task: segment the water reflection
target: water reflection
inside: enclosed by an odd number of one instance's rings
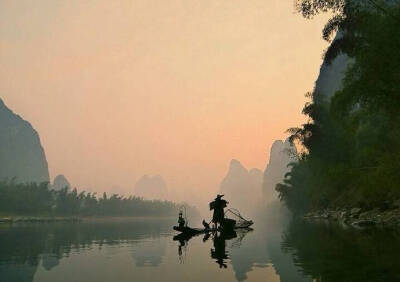
[[[162,262],[162,258],[165,254],[166,248],[166,241],[157,239],[154,240],[137,243],[134,248],[132,255],[136,262],[136,266],[141,267],[155,267],[159,266]]]
[[[93,281],[152,281],[162,279],[168,281],[281,281],[400,281],[400,235],[398,231],[371,229],[363,230],[347,229],[334,225],[290,221],[284,209],[277,205],[263,210],[255,219],[254,232],[244,232],[204,234],[193,237],[180,235],[176,237],[171,228],[175,220],[136,220],[87,222],[79,224],[31,224],[7,226],[0,225],[0,281],[44,282]]]
[[[47,272],[58,266],[61,259],[69,256],[73,253],[81,253],[96,248],[100,250],[105,246],[117,246],[129,243],[136,246],[132,255],[138,266],[158,266],[161,262],[166,246],[165,242],[156,239],[160,237],[163,232],[169,230],[172,223],[168,220],[155,221],[150,219],[140,220],[130,220],[124,219],[122,222],[118,220],[114,221],[110,220],[87,222],[81,224],[71,223],[31,224],[15,224],[11,226],[0,226],[0,281],[33,281],[34,275],[40,264]],[[145,242],[143,238],[151,238]]]
[[[206,242],[209,235],[212,239],[212,247],[210,251],[210,258],[217,263],[219,269],[227,269],[231,265],[236,281],[245,281],[250,279],[248,274],[254,272],[257,268],[263,271],[257,271],[257,276],[250,278],[254,281],[262,281],[266,280],[277,281],[310,281],[310,277],[303,273],[300,266],[293,261],[292,253],[283,251],[282,246],[282,240],[283,236],[290,225],[291,216],[287,210],[278,201],[264,208],[254,215],[255,221],[255,230],[244,230],[230,234],[206,234],[202,241]],[[178,253],[182,262],[185,254],[184,249],[190,245],[189,239],[197,237],[180,234],[174,237],[174,240],[179,241]],[[274,271],[269,271],[272,267]]]
[[[213,247],[210,251],[211,258],[219,265],[219,268],[227,268],[227,262],[230,258],[229,253],[226,249],[227,241],[237,238],[240,239],[231,245],[240,248],[242,241],[248,232],[253,231],[252,227],[238,230],[238,232],[234,231],[214,232],[209,232],[202,234],[189,234],[181,233],[173,237],[173,240],[179,242],[178,249],[178,254],[180,262],[184,264],[183,252],[182,250],[188,246],[189,240],[193,238],[198,236],[203,235],[203,243],[207,242],[210,237],[212,238]],[[238,237],[239,232],[240,236]]]
[[[44,254],[41,256],[42,262],[42,266],[48,271],[60,264],[59,263],[60,258],[56,255],[52,254]]]
[[[400,235],[399,230],[375,229],[377,228],[360,230],[352,228],[344,228],[335,224],[330,224],[326,222],[314,223],[310,223],[302,221],[294,221],[284,234],[282,244],[282,250],[287,253],[290,253],[294,262],[300,266],[304,275],[310,276],[318,281],[400,281]]]
[[[226,241],[237,237],[237,235],[235,231],[227,233],[226,232],[218,233],[214,234],[213,239],[213,244],[214,248],[212,249],[211,250],[211,258],[215,259],[216,263],[218,264],[220,268],[227,268],[226,261],[229,257],[228,258],[228,253],[226,250]]]

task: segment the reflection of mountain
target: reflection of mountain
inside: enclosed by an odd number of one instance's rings
[[[59,265],[59,259],[56,255],[52,254],[45,254],[41,256],[42,260],[42,265],[45,269],[49,271],[50,270],[55,267]]]
[[[47,162],[44,151],[41,145],[38,133],[36,131],[29,122],[27,122],[7,108],[1,99],[0,100],[0,179],[8,178],[9,179],[16,177],[17,182],[49,182],[49,175]]]
[[[261,191],[262,173],[259,169],[254,168],[249,171],[237,160],[231,160],[228,172],[224,179],[222,181],[220,187],[220,193],[225,194],[225,198],[229,201],[230,206],[238,209],[245,213],[248,213],[250,208],[255,207],[255,205],[261,197]]]
[[[27,263],[18,264],[14,264],[10,265],[6,264],[0,264],[0,281],[9,282],[29,282],[33,281],[34,275],[37,269],[37,264],[33,264],[26,262]]]
[[[266,214],[267,215],[265,219],[268,223],[263,232],[265,235],[266,248],[269,255],[269,258],[276,272],[280,277],[280,281],[284,282],[299,281],[299,282],[306,281],[310,281],[309,277],[304,277],[300,270],[300,267],[293,262],[293,253],[284,252],[281,247],[284,233],[290,224],[290,220],[291,216],[286,208],[282,206],[280,202],[275,202],[270,205]]]
[[[231,261],[235,274],[237,281],[245,281],[248,273],[255,267],[267,267],[270,263],[280,277],[280,281],[284,282],[297,281],[309,281],[309,279],[305,279],[299,272],[298,268],[293,263],[293,259],[291,253],[284,253],[281,248],[282,237],[283,231],[287,228],[289,215],[285,208],[282,207],[280,203],[275,202],[270,204],[268,208],[262,210],[259,215],[255,220],[256,223],[254,227],[256,231],[248,234],[240,248],[234,248],[230,251],[231,255]]]
[[[135,245],[134,250],[132,255],[136,262],[136,266],[142,267],[145,266],[157,266],[161,264],[162,258],[165,254],[166,248],[166,240],[155,240],[154,241],[142,242]]]
[[[163,178],[159,175],[152,176],[144,175],[136,182],[135,187],[135,195],[147,199],[157,199],[166,200],[168,197],[168,191],[167,186]]]
[[[280,183],[284,179],[284,175],[289,171],[288,164],[292,162],[296,161],[295,153],[297,153],[295,146],[291,145],[289,141],[287,140],[284,142],[280,140],[276,140],[271,147],[269,164],[268,163],[264,172],[263,181],[262,187],[263,187],[264,196],[267,202],[273,201],[278,199],[278,195],[275,189],[276,184]]]
[[[247,273],[249,273],[256,264],[259,267],[266,267],[268,263],[268,255],[264,243],[260,244],[260,240],[254,232],[247,235],[246,234],[245,243],[240,246],[240,248],[234,248],[230,250],[231,256],[231,261],[232,265],[237,281],[245,281],[247,277]]]
[[[37,269],[38,265],[42,265],[44,269],[49,270],[56,268],[59,264],[61,257],[68,256],[73,252],[79,251],[79,249],[90,249],[95,245],[99,247],[106,245],[118,245],[125,242],[132,242],[136,251],[133,255],[136,261],[137,265],[152,265],[157,266],[161,261],[165,253],[166,245],[159,240],[158,244],[153,245],[142,241],[148,238],[156,238],[160,236],[160,233],[170,229],[170,227],[176,221],[166,220],[128,220],[119,221],[114,219],[114,221],[89,222],[78,224],[69,223],[51,224],[34,224],[14,225],[10,227],[5,226],[0,229],[0,281],[15,282],[31,282]]]
[[[285,252],[293,254],[293,261],[301,267],[302,272],[306,273],[318,281],[355,281],[359,282],[374,281],[400,281],[400,260],[397,258],[400,251],[400,237],[398,231],[381,228],[374,228],[362,230],[351,228],[344,228],[337,224],[329,224],[326,222],[313,222],[295,221],[290,226],[284,236],[282,246]]]

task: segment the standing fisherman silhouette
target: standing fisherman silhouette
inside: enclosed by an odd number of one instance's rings
[[[227,205],[229,203],[221,198],[225,195],[222,195],[218,194],[214,201],[209,204],[210,208],[210,210],[213,210],[213,216],[212,221],[215,225],[215,228],[218,228],[218,223],[219,225],[219,227],[223,227],[224,221],[224,209]]]

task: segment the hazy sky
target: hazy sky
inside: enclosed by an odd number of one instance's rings
[[[0,96],[10,108],[31,122],[40,135],[48,159],[51,177],[62,172],[76,186],[100,191],[105,190],[132,191],[135,182],[142,174],[162,174],[170,188],[191,189],[207,192],[215,191],[226,172],[230,159],[236,158],[246,166],[264,169],[272,142],[285,137],[284,131],[289,127],[298,125],[305,120],[300,113],[305,101],[304,92],[311,90],[318,74],[322,53],[327,45],[321,38],[321,32],[326,16],[309,21],[294,12],[293,0],[95,0],[91,1],[77,0],[0,0]]]

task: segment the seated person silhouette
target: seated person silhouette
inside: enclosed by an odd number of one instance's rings
[[[179,214],[178,223],[179,227],[183,228],[185,225],[185,219],[183,217],[182,211],[180,211]]]

